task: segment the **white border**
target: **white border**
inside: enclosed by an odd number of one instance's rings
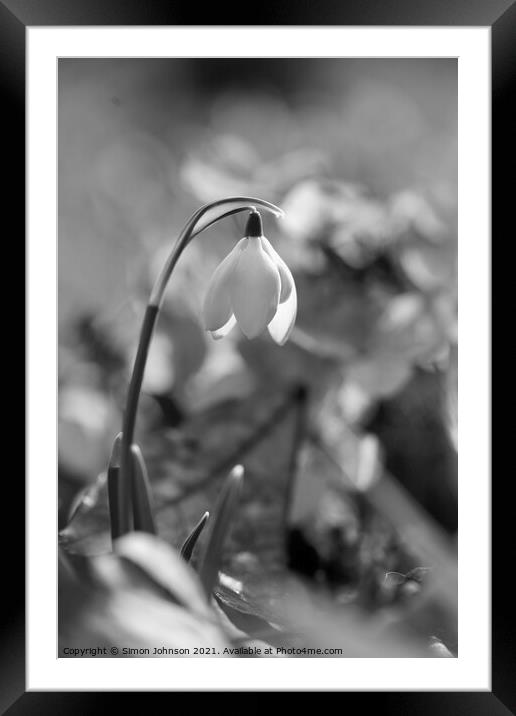
[[[400,28],[296,27],[261,27],[27,28],[28,142],[28,448],[27,523],[28,527],[27,620],[27,690],[241,690],[277,689],[408,690],[490,690],[490,542],[489,393],[490,131],[490,28]],[[56,651],[56,451],[56,263],[56,57],[305,56],[324,57],[459,57],[459,396],[459,655],[458,659],[316,659],[209,659],[56,659]]]

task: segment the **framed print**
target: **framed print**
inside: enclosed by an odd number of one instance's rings
[[[345,699],[366,698],[395,713],[508,713],[514,706],[511,612],[504,611],[496,579],[506,571],[509,517],[503,515],[503,484],[492,490],[490,460],[490,297],[491,217],[510,206],[507,184],[498,181],[511,135],[503,105],[513,62],[514,7],[509,3],[365,7],[268,14],[263,8],[252,22],[221,15],[216,24],[190,24],[189,12],[128,3],[105,6],[12,1],[1,6],[8,137],[20,146],[12,164],[12,200],[24,201],[22,155],[26,141],[27,343],[26,617],[18,614],[22,596],[13,589],[2,668],[6,668],[5,708],[9,714],[98,710],[98,692],[155,692],[340,691]],[[24,81],[26,138],[22,134]]]

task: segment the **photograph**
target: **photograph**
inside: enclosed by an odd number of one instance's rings
[[[57,60],[57,178],[58,658],[458,658],[458,509],[458,62],[457,57],[62,57]]]
[[[492,314],[492,253],[511,232],[512,115],[507,109],[514,69],[516,2],[394,0],[255,7],[251,19],[209,8],[200,22],[188,6],[169,2],[0,0],[0,93],[4,119],[6,249],[25,248],[25,478],[6,472],[6,540],[0,650],[0,713],[7,716],[111,714],[122,696],[131,709],[148,710],[147,694],[173,708],[176,693],[217,694],[277,693],[337,692],[341,707],[415,716],[507,716],[516,711],[513,609],[507,584],[513,521],[509,479],[492,468],[492,406]],[[11,368],[6,386],[18,385]]]

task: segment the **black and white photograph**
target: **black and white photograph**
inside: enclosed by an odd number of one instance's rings
[[[175,692],[338,692],[341,707],[415,716],[508,716],[515,709],[513,607],[502,600],[510,594],[512,504],[509,473],[491,470],[491,263],[494,238],[511,235],[511,183],[501,179],[509,165],[512,130],[506,106],[514,63],[516,5],[509,0],[395,1],[252,8],[252,16],[166,3],[0,0],[0,94],[4,111],[5,216],[19,225],[4,229],[5,266],[15,246],[26,246],[25,482],[6,470],[6,532],[0,652],[0,713],[16,716],[112,713],[124,691],[132,708],[149,710],[148,692],[176,708]],[[5,388],[16,385],[14,359]]]
[[[460,650],[457,635],[457,59],[250,58],[70,59],[58,61],[58,179],[59,657],[396,657],[455,658]]]

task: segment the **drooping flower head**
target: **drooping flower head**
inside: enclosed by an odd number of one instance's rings
[[[250,212],[246,228],[246,234],[219,265],[213,275],[204,301],[203,316],[205,328],[216,339],[226,336],[236,323],[248,339],[255,338],[267,328],[271,336],[278,344],[283,345],[289,337],[295,321],[297,310],[297,296],[294,281],[290,270],[263,234],[261,215],[255,210]]]

